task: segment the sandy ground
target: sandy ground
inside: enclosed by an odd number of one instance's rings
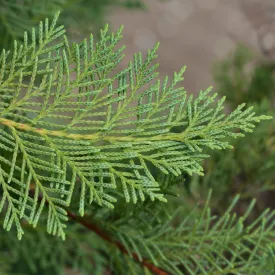
[[[159,57],[160,69],[161,77],[165,75],[171,76],[174,71],[178,71],[183,65],[187,66],[184,85],[188,92],[195,93],[201,89],[205,89],[211,85],[215,86],[211,76],[211,69],[215,61],[225,58],[229,52],[235,49],[237,43],[243,43],[255,49],[259,49],[257,39],[260,35],[265,48],[269,50],[275,43],[275,35],[268,29],[274,21],[275,17],[272,13],[272,1],[259,0],[146,0],[147,11],[112,10],[107,20],[115,29],[124,24],[124,36],[123,43],[127,45],[126,55],[131,58],[132,54],[138,51],[144,52],[160,40]],[[123,66],[126,66],[128,60],[127,57]],[[275,7],[275,1],[273,1],[273,7]]]

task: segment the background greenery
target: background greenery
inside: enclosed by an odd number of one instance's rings
[[[24,0],[20,1],[14,0],[0,0],[0,49],[4,48],[8,49],[15,39],[22,40],[24,36],[24,31],[29,31],[41,21],[48,17],[51,18],[57,11],[61,11],[60,23],[66,25],[71,35],[83,37],[83,35],[87,32],[99,33],[100,28],[105,24],[105,15],[113,8],[117,6],[121,6],[125,8],[133,8],[144,9],[145,6],[141,0]]]
[[[217,151],[211,153],[211,158],[205,162],[205,177],[199,177],[195,176],[189,179],[189,191],[197,198],[207,193],[208,188],[212,188],[215,195],[213,197],[213,203],[219,211],[223,211],[226,206],[235,194],[241,194],[243,207],[253,197],[258,197],[257,211],[261,211],[267,207],[275,207],[273,191],[275,187],[275,120],[264,122],[257,126],[252,134],[240,139],[230,141],[234,148],[233,150]],[[227,98],[228,109],[235,108],[243,102],[254,106],[256,113],[264,113],[272,115],[274,118],[275,112],[274,106],[275,84],[275,62],[261,58],[244,45],[240,45],[226,60],[215,64],[213,72],[217,92],[221,95],[225,95]]]

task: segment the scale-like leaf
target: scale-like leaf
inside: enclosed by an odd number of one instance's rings
[[[122,28],[114,33],[108,33],[108,24],[101,32],[100,39],[95,43],[92,35],[78,44],[69,45],[62,26],[56,26],[57,15],[50,26],[47,20],[39,25],[38,31],[33,30],[31,38],[25,33],[23,46],[14,41],[14,49],[10,53],[3,50],[0,59],[0,146],[1,184],[2,188],[1,205],[6,214],[5,226],[8,230],[13,223],[17,225],[19,238],[21,234],[20,219],[24,218],[35,227],[46,204],[48,205],[48,217],[47,226],[48,232],[64,237],[64,229],[67,218],[65,209],[70,206],[73,194],[78,194],[79,212],[84,215],[87,204],[95,203],[99,205],[113,208],[119,193],[129,202],[152,200],[167,201],[152,166],[162,173],[177,176],[186,173],[204,174],[201,163],[207,156],[202,152],[205,147],[220,149],[231,148],[223,137],[243,135],[233,131],[237,128],[245,132],[251,132],[256,122],[269,117],[255,115],[251,108],[244,110],[244,105],[240,105],[236,110],[226,116],[222,113],[224,98],[215,102],[216,94],[211,94],[211,88],[201,92],[196,100],[187,96],[186,91],[177,85],[183,80],[184,67],[175,74],[170,84],[167,77],[162,81],[156,79],[157,75],[156,53],[158,44],[144,57],[139,52],[126,69],[115,73],[116,66],[123,59],[123,48],[117,45],[121,38]],[[182,129],[178,134],[173,130],[178,127]]]

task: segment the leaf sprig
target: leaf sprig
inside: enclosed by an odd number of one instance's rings
[[[154,64],[157,54],[158,43],[144,58],[141,53],[136,54],[125,70],[114,72],[122,58],[124,47],[117,47],[121,38],[122,28],[114,33],[108,33],[108,24],[101,32],[100,39],[94,43],[93,35],[79,43],[69,44],[63,26],[56,26],[58,13],[50,25],[47,19],[39,25],[38,31],[34,29],[30,38],[25,32],[24,41],[20,46],[15,40],[13,52],[3,50],[0,59],[0,176],[1,194],[0,209],[5,215],[3,226],[8,230],[15,224],[20,239],[23,233],[21,219],[36,227],[46,203],[48,211],[47,228],[48,232],[65,238],[66,216],[66,208],[70,207],[73,195],[79,195],[79,213],[83,216],[88,204],[96,203],[101,206],[113,207],[118,198],[117,193],[122,194],[126,201],[135,203],[148,199],[166,202],[161,186],[151,168],[155,168],[162,173],[178,176],[185,173],[203,174],[201,163],[206,156],[203,152],[204,147],[223,149],[231,147],[224,138],[228,136],[238,137],[243,134],[232,131],[236,128],[250,133],[258,121],[271,118],[266,116],[256,116],[251,107],[244,111],[244,104],[227,116],[222,113],[224,98],[216,101],[217,94],[211,94],[211,88],[201,91],[197,99],[187,95],[183,87],[177,87],[183,79],[185,67],[175,74],[170,84],[167,77],[162,81],[156,80],[158,64]],[[176,133],[172,130],[176,127],[182,127],[181,133]]]

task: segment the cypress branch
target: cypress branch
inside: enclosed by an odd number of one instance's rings
[[[88,229],[96,233],[99,237],[108,242],[116,246],[122,253],[127,255],[131,257],[142,265],[150,270],[153,274],[160,275],[169,275],[169,273],[149,262],[148,260],[144,259],[140,260],[137,254],[133,252],[129,255],[127,249],[118,241],[113,241],[110,237],[110,236],[105,233],[99,228],[95,225],[91,223],[89,223],[83,219],[79,219],[76,215],[68,211],[67,210],[68,217],[69,217],[73,220],[81,224]]]
[[[67,233],[79,234],[78,223],[92,231],[122,252],[112,258],[118,271],[122,255],[131,256],[136,262],[127,261],[127,266],[135,275],[144,267],[156,274],[197,274],[222,274],[226,271],[237,274],[252,271],[262,258],[271,258],[265,246],[274,236],[273,212],[265,211],[251,226],[244,223],[254,204],[253,200],[246,214],[239,218],[231,212],[238,199],[234,200],[226,213],[217,219],[211,213],[208,199],[203,209],[195,213],[186,213],[176,216],[182,211],[178,204],[174,207],[179,210],[171,218],[163,208],[163,202],[170,202],[168,193],[173,195],[172,186],[180,183],[179,178],[187,174],[203,175],[202,161],[209,156],[205,154],[207,148],[218,150],[233,148],[226,138],[231,137],[237,138],[253,131],[256,123],[272,118],[264,115],[257,116],[251,107],[245,109],[245,104],[241,104],[228,115],[223,112],[225,98],[217,99],[217,94],[211,92],[211,88],[201,91],[197,97],[189,96],[179,84],[183,79],[184,67],[169,81],[168,76],[159,81],[156,63],[158,44],[143,57],[141,53],[137,53],[126,69],[115,73],[116,66],[123,58],[123,48],[116,47],[122,36],[122,27],[112,34],[108,30],[108,25],[102,30],[99,40],[94,41],[93,35],[79,43],[69,44],[63,26],[57,26],[58,13],[52,23],[47,20],[39,25],[38,32],[34,29],[31,36],[25,33],[23,44],[15,42],[12,52],[3,51],[0,60],[0,211],[3,215],[3,228],[13,234],[15,228],[19,240],[24,235],[23,222],[35,227],[45,222],[48,233],[65,239]],[[81,217],[93,214],[97,224],[90,223],[76,215],[77,210]],[[103,223],[111,236],[100,230]],[[105,244],[99,243],[100,250],[108,251]],[[68,217],[77,223],[68,227]],[[175,228],[174,219],[180,219],[180,223]]]
[[[185,89],[175,87],[183,80],[184,66],[174,77],[171,84],[166,77],[162,83],[158,80],[154,81],[157,75],[155,61],[158,44],[143,58],[139,52],[127,68],[112,76],[112,72],[123,57],[123,48],[115,49],[122,36],[122,27],[115,33],[108,34],[108,25],[102,30],[100,39],[95,44],[92,35],[78,44],[69,45],[63,26],[57,26],[58,13],[52,22],[40,23],[38,34],[34,28],[30,44],[26,33],[23,45],[14,44],[14,51],[10,53],[8,60],[4,49],[1,56],[0,85],[2,103],[0,109],[0,122],[5,128],[0,129],[1,151],[8,152],[8,147],[14,151],[12,158],[0,160],[2,179],[1,183],[7,195],[2,197],[3,206],[8,197],[16,199],[7,213],[4,226],[8,229],[16,220],[24,218],[31,224],[36,225],[46,202],[50,205],[47,230],[64,238],[66,215],[65,208],[70,206],[75,189],[76,180],[80,180],[79,214],[84,215],[86,206],[92,203],[113,208],[118,197],[111,195],[114,189],[120,188],[126,201],[136,203],[147,199],[163,201],[167,201],[150,167],[153,166],[161,172],[178,176],[184,173],[203,175],[201,162],[206,156],[200,153],[207,147],[218,149],[232,148],[224,139],[227,136],[239,137],[243,134],[234,132],[236,127],[245,132],[251,132],[257,122],[271,118],[266,116],[256,116],[252,108],[244,109],[245,104],[241,104],[228,116],[222,114],[224,98],[216,100],[217,94],[211,94],[211,88],[201,91],[197,99],[187,98]],[[29,184],[24,183],[34,181],[36,188],[34,198],[27,198]],[[174,133],[173,129],[179,126],[184,127],[180,133]],[[38,194],[42,194],[43,199],[38,202]],[[18,232],[22,231],[17,221]],[[145,84],[152,84],[146,89]],[[35,38],[38,36],[38,46]]]

